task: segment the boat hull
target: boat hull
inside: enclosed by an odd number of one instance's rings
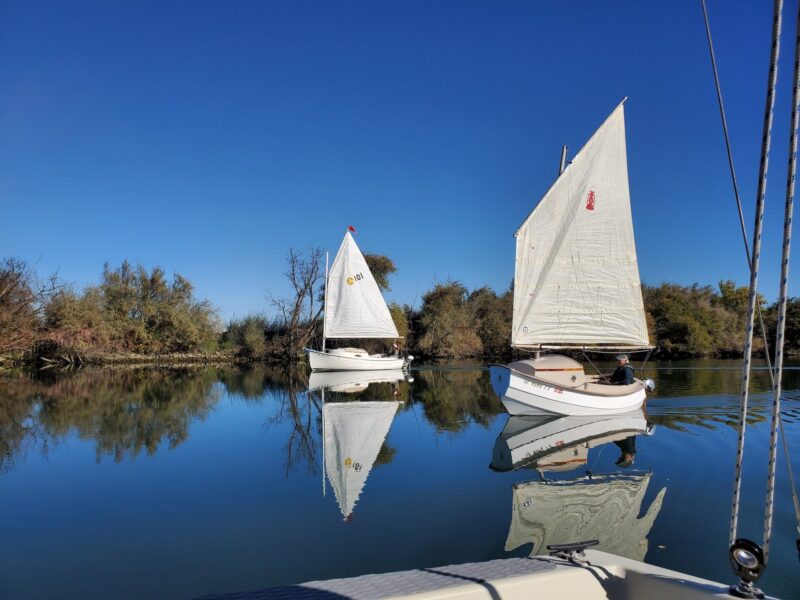
[[[638,380],[631,386],[603,386],[605,394],[598,394],[557,385],[512,369],[505,365],[490,365],[490,375],[494,391],[500,398],[510,415],[559,415],[582,416],[620,414],[636,410],[644,405],[646,398],[646,383]]]
[[[333,354],[329,352],[323,352],[310,349],[306,349],[312,370],[317,371],[370,371],[403,369],[406,365],[407,359],[400,357],[389,357],[373,355],[350,356],[343,354]]]

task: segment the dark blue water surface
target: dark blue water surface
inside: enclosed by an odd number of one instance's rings
[[[647,562],[728,583],[733,581],[726,561],[737,431],[739,371],[738,362],[652,363],[647,372],[658,384],[646,407],[652,435],[636,435],[633,465],[618,466],[624,446],[612,442],[593,445],[571,465],[549,468],[532,461],[511,470],[492,468],[493,450],[509,419],[491,388],[487,372],[479,367],[421,368],[412,372],[414,382],[374,383],[362,391],[346,391],[347,385],[325,391],[325,404],[366,401],[401,402],[373,464],[347,463],[368,476],[349,515],[325,470],[321,389],[309,392],[306,375],[262,369],[107,369],[57,375],[5,374],[0,380],[0,598],[186,598],[328,578],[526,555],[531,544],[505,551],[512,518],[512,485],[543,479],[581,481],[588,469],[595,477],[610,473],[645,474],[649,481],[641,508],[641,518],[664,488],[663,502],[648,532],[644,532]],[[767,372],[757,372],[745,459],[739,535],[761,542],[770,423]],[[800,597],[800,564],[794,547],[796,530],[785,462],[780,449],[774,530],[769,567],[760,583],[767,592],[783,597]],[[800,370],[785,371],[784,427],[800,478]]]

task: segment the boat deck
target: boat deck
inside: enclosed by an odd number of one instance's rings
[[[684,600],[729,599],[728,586],[594,550],[586,550],[586,562],[574,563],[560,558],[544,557],[499,559],[490,561],[312,582],[255,591],[204,596],[196,600],[283,600],[288,599],[313,600],[375,600],[391,598],[414,600],[477,600],[584,599],[588,600],[648,598],[652,600],[672,600],[679,597]]]
[[[410,570],[381,574],[374,574],[323,581],[315,581],[294,585],[264,589],[258,591],[205,596],[197,600],[282,600],[286,599],[317,600],[349,599],[356,600],[374,600],[400,597],[443,590],[468,583],[476,584],[491,592],[493,586],[489,581],[528,575],[556,568],[550,561],[533,558],[512,558],[440,567]]]

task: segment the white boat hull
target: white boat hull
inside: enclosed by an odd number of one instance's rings
[[[379,355],[370,355],[366,353],[352,354],[324,352],[306,349],[312,371],[358,371],[391,370],[402,369],[411,359],[400,357],[390,357]]]
[[[646,383],[639,380],[628,386],[602,386],[602,388],[617,388],[604,390],[603,394],[560,386],[520,372],[503,365],[490,365],[490,375],[493,387],[508,412],[512,415],[534,415],[549,414],[579,416],[622,414],[642,407],[646,399]],[[591,384],[597,390],[599,384]],[[613,395],[608,392],[620,392]]]

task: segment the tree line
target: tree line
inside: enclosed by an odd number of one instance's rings
[[[246,361],[291,362],[304,359],[303,348],[321,346],[324,275],[321,250],[290,251],[286,260],[290,294],[286,297],[269,297],[265,311],[223,322],[209,300],[197,298],[189,278],[177,273],[169,277],[159,266],[150,269],[124,261],[118,266],[104,265],[99,283],[78,291],[55,276],[40,278],[33,268],[15,257],[0,261],[0,360],[79,363],[89,361],[102,362],[110,356],[135,354],[153,356],[194,354]],[[438,282],[422,296],[420,307],[392,303],[389,308],[407,352],[424,359],[509,359],[515,355],[510,347],[513,288],[498,293],[487,286],[471,290],[458,281]],[[748,289],[727,279],[716,286],[665,283],[658,286],[642,285],[648,330],[657,357],[741,357]],[[789,298],[786,323],[786,348],[789,353],[800,351],[800,298]],[[397,268],[389,257],[377,254],[364,255],[381,290],[390,292],[390,278]],[[758,303],[769,340],[775,337],[777,307],[759,296]],[[372,352],[386,351],[393,340],[328,340],[330,345],[358,345]],[[757,318],[755,352],[764,352]]]

